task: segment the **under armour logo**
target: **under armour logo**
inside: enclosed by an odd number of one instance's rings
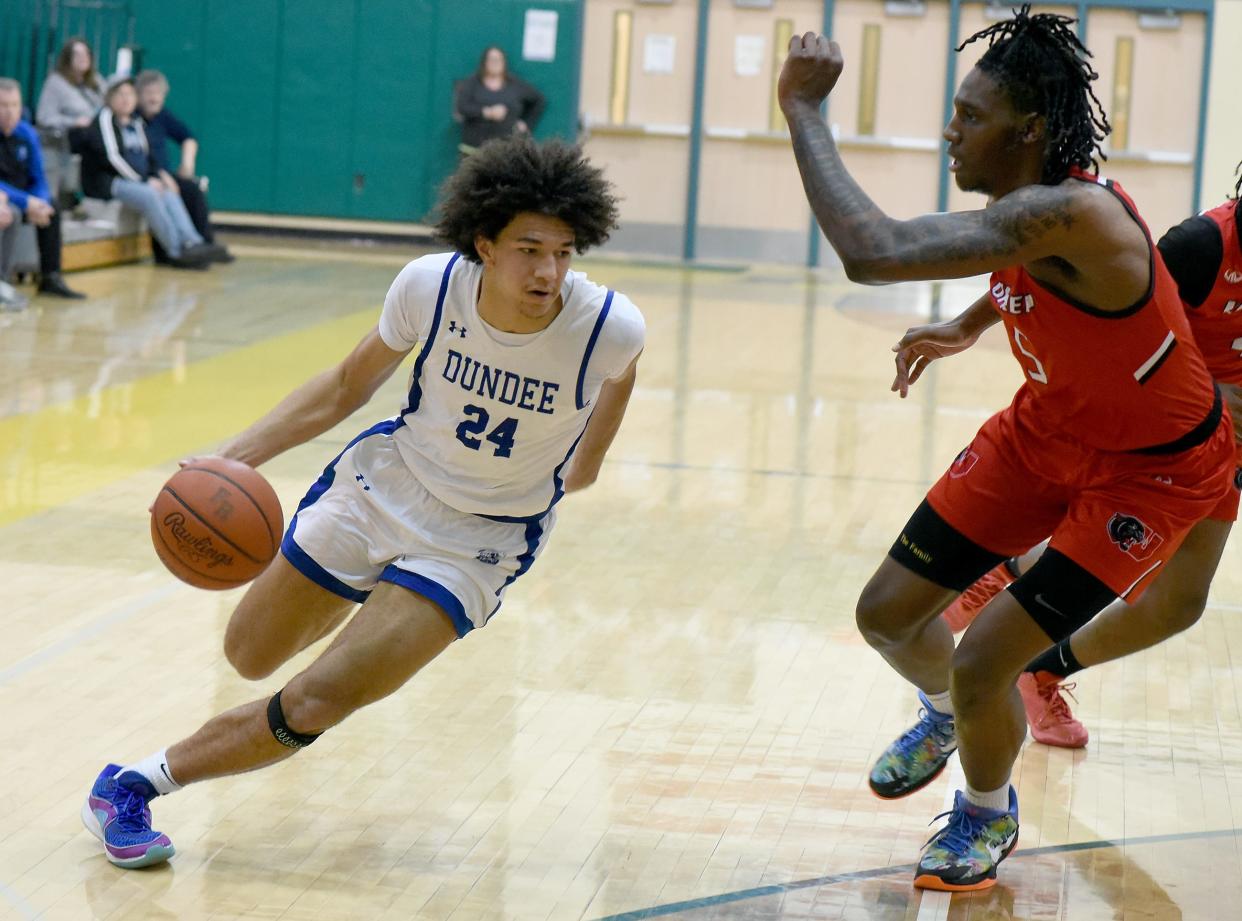
[[[1225,281],[1231,284],[1236,284],[1242,281],[1242,272],[1234,270],[1227,270],[1224,274]]]
[[[458,326],[455,321],[450,321],[448,328],[449,333],[457,333],[461,338],[465,338],[467,334],[467,330],[465,326]]]
[[[363,475],[357,474],[355,478],[357,482],[362,483],[364,491],[369,491],[371,487],[365,483],[365,479]]]

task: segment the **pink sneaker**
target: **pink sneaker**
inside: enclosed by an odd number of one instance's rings
[[[1017,684],[1024,706],[1027,722],[1036,741],[1052,746],[1068,748],[1084,748],[1088,741],[1088,732],[1085,726],[1075,718],[1061,692],[1070,693],[1076,685],[1064,683],[1061,677],[1046,671],[1024,672],[1019,676]]]
[[[970,586],[940,615],[955,634],[966,629],[988,602],[1015,580],[1003,561]]]

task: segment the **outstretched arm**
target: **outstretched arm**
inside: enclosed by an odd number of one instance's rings
[[[219,449],[218,454],[256,467],[277,455],[323,433],[363,406],[383,382],[389,378],[408,353],[391,350],[381,339],[377,328],[373,328],[340,364],[317,375],[299,387],[264,416]]]
[[[582,489],[594,483],[597,477],[606,453],[618,432],[636,380],[637,357],[620,377],[606,381],[601,388],[595,407],[563,481],[563,487],[566,493]]]
[[[1079,219],[1071,193],[1057,186],[1030,185],[1008,194],[982,211],[927,215],[903,222],[887,216],[849,175],[818,106],[836,84],[844,65],[839,46],[825,37],[810,34],[794,38],[778,84],[780,102],[791,131],[795,155],[810,205],[828,240],[839,255],[851,280],[876,284],[903,281],[972,276],[1068,251],[1067,236]]]

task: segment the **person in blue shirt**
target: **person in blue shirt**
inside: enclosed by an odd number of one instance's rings
[[[82,298],[86,296],[69,288],[61,272],[61,242],[60,214],[52,203],[52,196],[43,168],[43,157],[37,133],[31,124],[23,119],[21,84],[12,79],[0,78],[0,189],[5,193],[10,207],[19,212],[25,223],[35,226],[40,258],[40,277],[38,292],[66,298]],[[5,232],[5,242],[0,245],[0,282],[7,282],[11,272],[16,225]]]
[[[188,126],[164,106],[170,86],[166,78],[160,71],[148,69],[140,72],[134,81],[138,97],[139,112],[143,119],[151,157],[159,168],[171,174],[177,185],[184,204],[196,229],[208,244],[215,243],[214,232],[210,220],[210,211],[203,183],[196,174],[196,160],[200,145]],[[180,145],[180,162],[175,172],[170,168],[168,145],[169,141]],[[234,260],[225,247],[217,246],[217,254],[214,261],[227,262]],[[156,253],[157,259],[161,256],[158,247]]]

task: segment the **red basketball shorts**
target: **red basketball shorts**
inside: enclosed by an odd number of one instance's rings
[[[1228,412],[1211,438],[1194,449],[1170,455],[1108,452],[1086,446],[1060,433],[1038,429],[1011,406],[991,417],[926,496],[930,505],[952,527],[983,548],[1007,556],[1021,554],[1051,535],[1051,545],[1128,601],[1135,601],[1176,551],[1192,526],[1206,517],[1234,520],[1238,510],[1234,434]]]

